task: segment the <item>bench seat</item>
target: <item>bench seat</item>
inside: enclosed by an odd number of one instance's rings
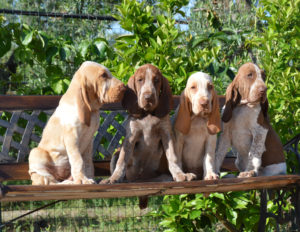
[[[4,194],[0,201],[31,201],[54,200],[86,199],[105,198],[131,197],[142,196],[167,195],[190,194],[203,193],[207,194],[216,192],[245,191],[255,189],[293,188],[300,185],[300,176],[296,175],[281,175],[283,176],[262,177],[242,178],[228,178],[217,180],[205,180],[186,182],[154,182],[132,183],[124,183],[109,185],[95,184],[97,185],[53,185],[43,186],[21,185],[11,185],[5,186],[2,190]]]

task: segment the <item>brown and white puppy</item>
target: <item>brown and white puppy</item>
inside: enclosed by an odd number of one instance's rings
[[[268,104],[266,92],[267,88],[264,82],[265,74],[258,66],[252,63],[246,63],[240,67],[236,76],[233,81],[228,87],[226,93],[226,100],[222,117],[223,125],[223,131],[220,138],[218,149],[216,155],[216,160],[217,170],[219,170],[224,158],[230,147],[233,147],[237,154],[236,165],[240,172],[239,177],[250,177],[258,175],[262,175],[266,176],[282,174],[286,173],[286,164],[282,145],[278,136],[270,124],[267,112],[268,110]]]
[[[163,76],[158,68],[150,64],[145,64],[138,69],[128,82],[128,88],[124,95],[123,102],[124,108],[128,110],[130,117],[126,129],[126,135],[119,154],[115,159],[112,159],[112,176],[108,179],[102,181],[102,183],[110,183],[121,182],[126,175],[127,181],[159,181],[170,180],[181,181],[194,179],[195,175],[183,173],[178,165],[174,147],[174,139],[169,114],[172,101],[172,94],[167,79]],[[172,176],[164,175],[166,169],[168,173],[168,168]]]
[[[181,95],[180,104],[176,111],[174,128],[176,140],[176,151],[179,161],[182,166],[184,172],[196,173],[198,180],[203,178],[207,180],[219,178],[215,171],[215,153],[217,137],[217,133],[220,131],[221,117],[220,119],[219,105],[217,95],[213,85],[211,77],[205,73],[201,72],[197,72],[189,77],[186,87]]]
[[[94,170],[92,156],[93,136],[99,125],[99,109],[102,104],[120,101],[125,91],[125,87],[122,82],[115,78],[106,67],[94,62],[87,61],[82,64],[75,74],[68,89],[61,99],[58,106],[44,129],[41,140],[37,148],[32,149],[29,156],[29,172],[33,185],[44,185],[60,183],[69,184],[93,184]]]

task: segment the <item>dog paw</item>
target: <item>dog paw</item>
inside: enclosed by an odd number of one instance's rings
[[[196,175],[192,173],[179,173],[181,174],[177,174],[177,175],[174,179],[174,181],[179,182],[186,181],[190,181],[194,179],[196,179]]]
[[[210,173],[208,173],[204,178],[204,180],[215,180],[219,179],[219,177],[216,173],[212,172]]]
[[[100,181],[100,184],[112,184],[116,182],[116,181],[111,180],[113,179],[107,178],[109,179],[104,179]]]
[[[253,170],[249,171],[241,172],[238,176],[238,178],[244,178],[255,177],[256,176],[256,172]]]
[[[197,178],[197,176],[193,173],[186,173],[185,176],[187,181],[191,181]]]
[[[65,180],[59,183],[60,184],[67,185],[74,184],[74,181],[72,180],[67,179],[69,180]]]
[[[86,178],[82,180],[82,184],[95,184],[96,183],[93,179],[87,178]]]
[[[73,183],[76,184],[95,184],[95,181],[93,179],[85,177],[81,178],[79,178],[74,180]]]

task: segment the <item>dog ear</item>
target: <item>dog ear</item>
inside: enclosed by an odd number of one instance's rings
[[[135,77],[134,75],[129,78],[126,88],[123,99],[122,100],[122,107],[128,111],[130,115],[135,115],[133,116],[137,117],[141,114],[141,110],[138,106],[138,100],[136,92],[135,83]]]
[[[269,124],[268,108],[269,108],[268,100],[267,99],[262,103],[260,103],[261,107],[261,110],[263,118],[263,124]]]
[[[79,118],[80,122],[88,126],[90,126],[91,116],[91,108],[90,101],[91,99],[89,98],[87,82],[86,77],[79,71],[77,71],[74,75],[73,79],[74,78],[77,79],[79,82],[80,87],[79,91],[76,92],[76,100],[78,107]]]
[[[217,134],[221,129],[221,121],[219,105],[219,101],[215,90],[213,88],[212,91],[212,109],[210,115],[208,119],[207,126],[208,132],[213,135],[213,134]]]
[[[268,110],[269,106],[267,98],[264,102],[265,103],[260,103],[262,112],[265,118],[268,118]]]
[[[232,112],[235,106],[240,102],[241,98],[241,97],[238,91],[237,81],[236,80],[237,76],[236,76],[232,83],[227,87],[226,94],[226,98],[224,111],[222,115],[222,121],[227,122],[232,118]]]
[[[169,114],[171,107],[172,109],[173,102],[172,93],[169,84],[168,80],[163,76],[161,74],[161,79],[162,81],[160,93],[159,98],[159,102],[154,112],[154,115],[160,118],[161,118]]]
[[[131,89],[132,89],[134,93],[136,93],[135,80],[135,75],[132,75],[129,79],[127,83],[127,86]]]
[[[192,110],[191,107],[191,103],[188,97],[188,95],[187,97],[184,89],[180,97],[180,103],[174,127],[183,134],[187,134],[189,132],[191,125],[191,114]]]
[[[261,103],[260,102],[261,110],[257,118],[257,123],[266,128],[268,128],[268,125],[270,125],[270,123],[268,115],[268,101],[266,98],[265,102]]]

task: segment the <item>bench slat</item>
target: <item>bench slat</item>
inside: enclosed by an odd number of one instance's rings
[[[0,164],[0,181],[15,180],[30,180],[30,177],[28,173],[29,168],[28,167],[28,163],[9,163],[5,164]],[[95,175],[96,177],[105,176],[110,176],[110,161],[97,161],[99,162],[94,162]],[[223,163],[222,167],[222,171],[238,171],[234,164],[235,160],[235,158],[231,157],[226,157]]]
[[[175,195],[180,194],[211,193],[218,192],[241,191],[245,191],[255,189],[288,188],[290,188],[300,184],[300,176],[296,175],[284,175],[280,176],[264,177],[242,178],[232,178],[216,180],[183,182],[165,182],[133,183],[127,183],[108,185],[55,185],[45,186],[15,185],[5,186],[6,194],[0,201],[17,201],[58,200],[81,199],[107,198],[140,196],[151,195]]]
[[[28,163],[13,163],[9,164],[0,164],[0,181],[15,180],[30,180],[30,177],[28,173],[29,167],[28,168]],[[108,161],[101,161],[97,162],[94,162],[95,174],[95,176],[109,176],[110,174],[110,162]]]
[[[61,96],[15,96],[1,95],[0,98],[0,110],[46,110],[53,109],[57,107]],[[108,111],[124,110],[120,102],[116,103],[108,104],[106,104],[101,107],[101,110],[110,110]],[[173,95],[173,108],[171,109],[175,109],[178,105],[180,96]],[[220,107],[224,106],[225,100],[225,96],[221,95],[218,95]]]

